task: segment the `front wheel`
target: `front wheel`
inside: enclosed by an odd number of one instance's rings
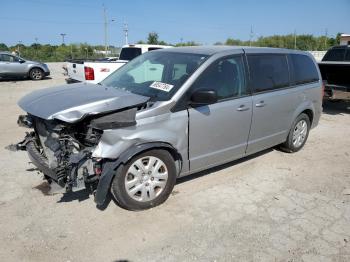
[[[111,187],[111,191],[117,203],[123,208],[130,210],[142,210],[151,208],[164,202],[169,196],[175,184],[176,178],[176,169],[174,159],[168,151],[162,150],[150,150],[133,157],[125,166],[123,165],[118,168]]]
[[[34,68],[30,70],[29,75],[30,79],[35,80],[42,80],[44,78],[44,74],[43,70],[42,70],[38,68]]]
[[[305,144],[308,137],[311,124],[309,118],[306,114],[302,113],[296,119],[293,123],[292,127],[288,135],[286,142],[281,146],[282,150],[283,150],[290,153],[299,151],[304,145]]]

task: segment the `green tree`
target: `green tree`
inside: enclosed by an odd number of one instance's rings
[[[154,32],[150,32],[148,35],[147,42],[147,44],[158,44],[158,33]]]
[[[186,41],[188,42],[184,42],[178,43],[175,45],[176,47],[187,46],[197,46],[201,44],[199,44],[194,41]]]
[[[9,50],[6,44],[2,43],[0,43],[0,50],[3,51],[8,51]]]

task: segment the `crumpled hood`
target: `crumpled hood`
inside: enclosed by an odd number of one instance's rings
[[[76,122],[88,115],[110,112],[125,108],[137,106],[147,102],[149,98],[118,89],[99,85],[81,83],[73,84],[44,89],[32,92],[19,100],[18,104],[23,110],[32,115],[49,120],[56,119],[71,123]]]

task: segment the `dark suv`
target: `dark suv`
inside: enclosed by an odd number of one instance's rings
[[[335,46],[328,50],[323,59],[319,64],[320,71],[323,79],[325,83],[325,98],[332,100],[350,100],[350,46]]]

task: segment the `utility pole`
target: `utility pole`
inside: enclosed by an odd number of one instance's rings
[[[296,49],[296,30],[294,30],[294,49]]]
[[[38,37],[35,37],[35,45],[36,43],[35,48],[35,55],[37,58],[38,54]]]
[[[20,46],[22,43],[21,39],[19,42],[17,52],[18,50],[18,56],[20,56]]]
[[[65,43],[65,36],[68,34],[62,33],[60,34],[62,38],[62,45],[66,44]]]
[[[107,43],[107,28],[108,24],[107,19],[106,9],[104,5],[103,6],[104,23],[104,34],[105,50],[105,56],[107,56],[107,52],[108,48]]]
[[[327,42],[328,34],[328,30],[326,27],[325,32],[325,38],[324,45],[324,49],[327,50]]]
[[[128,25],[125,21],[124,25],[124,29],[123,29],[125,36],[125,44],[128,45]]]
[[[252,40],[252,39],[254,35],[253,31],[253,27],[251,26],[250,35],[249,46],[251,46],[252,42],[251,44]]]

